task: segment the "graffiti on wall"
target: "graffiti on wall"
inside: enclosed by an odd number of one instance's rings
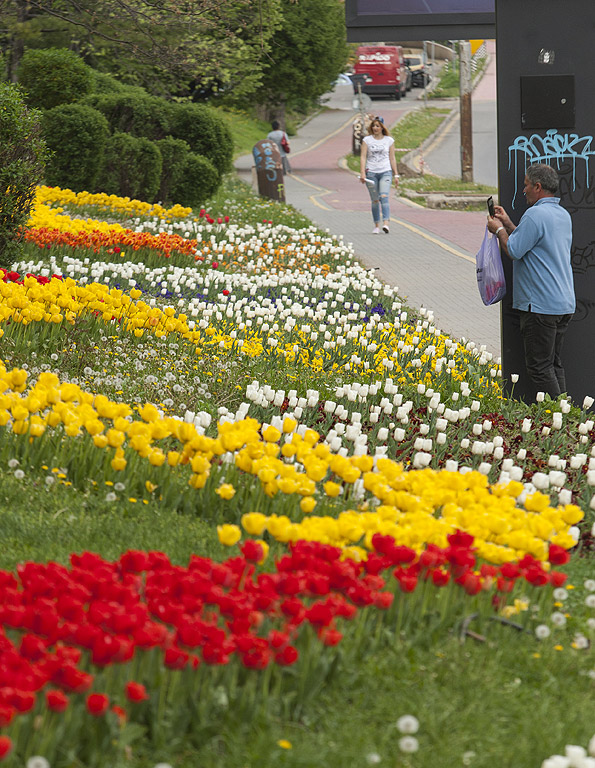
[[[561,163],[568,163],[572,169],[572,184],[568,191],[573,193],[577,193],[577,169],[584,168],[585,176],[585,183],[580,185],[580,190],[584,195],[590,186],[589,165],[590,159],[595,156],[595,148],[592,148],[593,136],[580,136],[574,133],[561,134],[555,129],[549,129],[544,136],[537,134],[529,136],[518,136],[508,148],[509,171],[514,161],[515,191],[512,202],[514,209],[519,188],[519,181],[523,183],[525,170],[529,165],[537,163],[545,163],[556,166],[559,170]],[[524,164],[521,177],[519,171],[519,156],[523,158]]]

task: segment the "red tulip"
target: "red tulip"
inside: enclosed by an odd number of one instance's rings
[[[242,545],[240,549],[245,559],[252,562],[258,562],[262,560],[264,555],[264,551],[262,545],[254,540],[248,539]]]
[[[126,684],[125,689],[126,696],[130,701],[135,702],[140,702],[149,699],[145,686],[139,683],[131,681]]]
[[[550,543],[548,561],[554,565],[563,565],[567,563],[570,559],[570,555],[565,549],[558,545]]]
[[[5,736],[0,736],[0,760],[1,760],[8,756],[11,751],[13,747],[12,741],[9,737]]]
[[[46,702],[49,709],[56,712],[62,712],[69,706],[69,699],[61,690],[50,690],[46,692]]]
[[[109,698],[104,694],[94,693],[96,694],[91,694],[87,697],[86,704],[87,709],[92,716],[100,717],[106,712],[109,707]]]

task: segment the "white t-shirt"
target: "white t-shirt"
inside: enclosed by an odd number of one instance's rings
[[[394,144],[394,139],[389,136],[383,136],[382,139],[376,139],[371,135],[367,135],[363,140],[367,146],[367,150],[366,169],[372,172],[383,172],[391,170],[389,154],[390,147]]]

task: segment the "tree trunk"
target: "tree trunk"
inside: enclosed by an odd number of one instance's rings
[[[7,75],[10,82],[17,83],[17,70],[24,52],[24,42],[19,33],[19,29],[18,25],[22,24],[27,20],[28,14],[28,4],[27,0],[15,0],[16,4],[16,13],[17,29],[12,35],[9,45],[7,67]]]

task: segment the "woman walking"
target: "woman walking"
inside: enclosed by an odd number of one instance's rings
[[[289,144],[287,134],[280,127],[280,123],[276,120],[274,120],[271,125],[272,129],[267,135],[267,139],[275,141],[278,147],[281,157],[283,172],[285,174],[291,174],[291,169],[287,154],[289,150]]]
[[[360,181],[366,184],[371,198],[374,227],[373,234],[380,234],[380,217],[382,213],[382,231],[388,235],[390,216],[389,195],[393,179],[398,187],[398,176],[394,148],[394,139],[390,137],[382,119],[377,117],[370,122],[369,133],[363,140],[361,147]]]

